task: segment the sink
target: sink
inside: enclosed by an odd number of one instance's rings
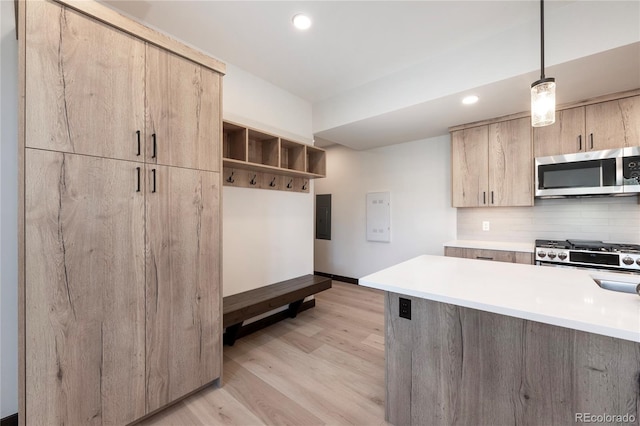
[[[614,291],[627,293],[636,294],[640,295],[640,282],[636,281],[621,281],[610,279],[596,278],[592,277],[598,286],[604,289]]]

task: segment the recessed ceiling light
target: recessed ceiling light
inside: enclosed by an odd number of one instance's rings
[[[311,24],[311,19],[307,15],[300,13],[293,16],[292,21],[295,27],[300,30],[306,30],[310,28]]]
[[[471,95],[464,98],[463,97],[462,103],[466,105],[469,105],[474,104],[479,101],[479,97],[475,95]]]

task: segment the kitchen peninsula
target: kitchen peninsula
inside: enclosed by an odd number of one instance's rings
[[[625,417],[632,424],[637,424],[640,416],[640,299],[636,294],[619,293],[599,288],[586,271],[457,258],[424,255],[359,279],[360,285],[385,290],[386,372],[386,420],[396,425],[415,424],[572,424],[584,413]]]

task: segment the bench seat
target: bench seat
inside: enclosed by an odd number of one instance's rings
[[[224,344],[233,345],[240,334],[244,321],[286,305],[289,305],[283,317],[295,318],[300,311],[305,297],[312,295],[325,290],[331,288],[331,278],[310,274],[229,296],[223,298],[223,326],[226,330],[224,337]]]

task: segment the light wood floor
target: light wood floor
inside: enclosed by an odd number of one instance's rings
[[[233,347],[224,346],[223,388],[218,389],[209,388],[146,420],[142,425],[174,425],[178,426],[203,425],[385,425],[384,416],[384,315],[383,292],[333,281],[333,288],[316,295],[316,307],[301,313],[294,319],[287,319],[251,335],[239,339]]]

